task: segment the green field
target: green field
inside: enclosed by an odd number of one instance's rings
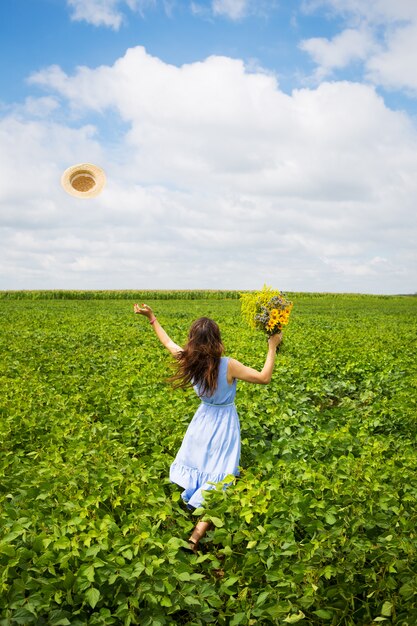
[[[242,431],[241,476],[229,489],[210,492],[205,511],[193,516],[180,504],[180,488],[168,482],[168,470],[199,401],[192,391],[172,390],[165,380],[171,374],[171,356],[162,349],[145,318],[133,315],[131,293],[117,299],[74,298],[32,299],[30,294],[0,298],[1,336],[0,463],[0,626],[31,624],[53,626],[200,624],[365,625],[380,624],[417,625],[417,449],[416,371],[417,297],[291,294],[295,304],[271,384],[265,387],[238,382],[237,405]],[[260,369],[266,354],[266,338],[247,329],[241,321],[239,301],[230,293],[212,293],[204,299],[156,299],[148,302],[176,343],[184,343],[190,323],[202,314],[213,317],[221,327],[227,354]],[[179,549],[202,513],[214,522],[198,556],[188,555]]]

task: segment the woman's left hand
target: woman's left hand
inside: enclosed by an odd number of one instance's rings
[[[147,317],[149,318],[147,319],[152,319],[154,316],[152,309],[149,306],[145,304],[140,305],[138,304],[134,304],[134,313],[143,315]]]
[[[281,331],[280,333],[276,333],[269,337],[268,342],[269,346],[273,349],[277,349],[281,342],[282,342],[283,336]]]

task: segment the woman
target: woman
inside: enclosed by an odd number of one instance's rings
[[[268,339],[268,350],[264,366],[260,372],[247,366],[232,358],[222,356],[224,350],[218,325],[211,319],[204,317],[197,319],[190,327],[187,344],[182,348],[173,342],[157,320],[151,308],[145,304],[134,304],[134,312],[147,317],[161,343],[177,360],[177,371],[171,379],[175,387],[183,387],[193,385],[201,403],[188,427],[184,439],[170,470],[170,480],[184,488],[182,496],[188,507],[192,509],[199,507],[203,502],[203,491],[214,488],[208,483],[218,483],[230,474],[237,475],[240,457],[240,431],[239,420],[234,402],[237,380],[261,384],[266,384],[270,382],[275,362],[276,350],[282,339],[282,334],[276,334]],[[200,540],[210,527],[210,522],[199,521],[194,529],[188,541],[190,550],[196,552]]]

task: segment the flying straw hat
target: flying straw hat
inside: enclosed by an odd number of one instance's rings
[[[99,167],[89,163],[82,163],[70,167],[66,169],[61,178],[61,183],[65,191],[71,195],[80,198],[91,198],[97,196],[102,190],[106,181],[105,172]]]

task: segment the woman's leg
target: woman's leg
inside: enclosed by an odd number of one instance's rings
[[[196,525],[189,539],[190,546],[193,551],[197,551],[198,544],[200,540],[204,536],[211,526],[211,522],[200,521]]]

